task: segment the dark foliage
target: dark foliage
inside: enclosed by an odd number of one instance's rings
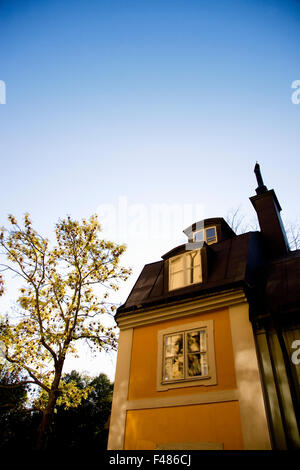
[[[27,393],[26,386],[21,384],[22,380],[18,373],[9,372],[5,366],[0,366],[0,411],[10,411],[17,408],[21,406],[25,403],[27,397]]]
[[[107,449],[108,423],[111,408],[113,385],[104,373],[95,378],[86,377],[74,371],[64,376],[65,382],[74,381],[80,389],[89,386],[95,387],[87,399],[82,401],[81,405],[76,408],[65,409],[59,406],[52,420],[47,450],[59,451],[78,450],[103,451]],[[27,450],[32,449],[35,443],[37,430],[41,417],[40,413],[27,411],[23,406],[27,390],[23,387],[11,390],[0,389],[0,399],[13,402],[14,406],[8,406],[0,408],[0,451]]]
[[[25,405],[27,398],[27,387],[22,384],[22,377],[16,372],[9,372],[7,368],[2,365],[0,369],[0,449],[10,451],[17,449],[27,449],[31,447],[31,440],[40,419],[39,413],[33,413],[26,410]]]
[[[75,381],[78,387],[83,387],[90,385],[94,387],[93,391],[89,395],[87,399],[82,401],[82,404],[76,408],[70,408],[66,410],[62,408],[58,409],[54,417],[48,448],[59,449],[87,449],[100,451],[101,450],[106,450],[108,430],[106,424],[109,418],[111,407],[113,386],[105,374],[101,374],[97,377],[92,379],[81,376],[78,372],[73,371],[64,377],[65,382]]]

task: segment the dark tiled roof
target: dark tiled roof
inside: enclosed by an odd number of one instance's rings
[[[207,277],[204,282],[183,288],[171,291],[165,290],[164,281],[164,261],[162,260],[145,266],[124,305],[119,308],[117,313],[117,317],[121,314],[132,310],[136,311],[137,309],[155,304],[163,304],[177,300],[206,294],[212,291],[217,291],[232,287],[236,285],[244,285],[250,287],[255,284],[256,274],[263,260],[262,255],[262,240],[260,232],[250,232],[204,247],[207,251]]]

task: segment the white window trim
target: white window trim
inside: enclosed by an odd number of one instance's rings
[[[201,251],[200,249],[198,250],[190,250],[173,257],[169,259],[169,266],[168,271],[169,271],[168,275],[169,275],[168,283],[169,291],[174,290],[175,290],[196,284],[201,283],[203,279],[202,272],[202,264]],[[189,254],[193,253],[195,252],[199,252],[200,260],[200,279],[195,282],[189,282],[187,279],[187,273],[189,272],[189,268],[186,265],[186,260]],[[171,271],[171,263],[177,259],[181,258],[182,257],[184,261],[183,262],[184,266],[182,272],[183,270],[184,276],[184,283],[182,286],[178,287],[171,287],[171,275],[173,274]]]
[[[214,333],[213,320],[207,320],[190,323],[187,323],[164,329],[158,331],[157,339],[158,343],[157,372],[157,391],[165,391],[170,389],[187,387],[198,386],[208,386],[217,384],[215,356],[214,339]],[[164,350],[163,343],[165,335],[183,332],[191,330],[203,329],[205,327],[207,334],[207,352],[208,374],[209,375],[201,377],[201,376],[190,378],[174,380],[167,382],[163,381],[163,366],[164,356],[163,358]]]
[[[210,226],[208,227],[204,227],[198,230],[193,233],[193,241],[195,241],[195,235],[201,231],[203,231],[204,235],[203,241],[204,241],[208,244],[212,244],[218,242],[217,231],[216,226]],[[213,228],[215,229],[216,239],[215,241],[208,242],[207,239],[206,235],[206,231],[207,229],[211,229]]]

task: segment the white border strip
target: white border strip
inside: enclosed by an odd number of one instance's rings
[[[134,410],[147,409],[160,408],[192,405],[216,403],[234,401],[238,401],[238,389],[233,389],[231,390],[227,390],[186,395],[180,396],[168,397],[133,400],[127,402],[126,407],[127,410]]]

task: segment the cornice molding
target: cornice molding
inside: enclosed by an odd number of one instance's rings
[[[126,406],[127,411],[132,410],[147,409],[160,408],[192,405],[217,403],[233,401],[239,401],[239,394],[237,389],[231,389],[233,390],[210,391],[210,392],[194,394],[179,396],[168,397],[150,398],[134,400],[127,401]]]
[[[193,315],[199,313],[206,312],[248,302],[244,291],[242,288],[238,288],[195,298],[192,300],[181,301],[172,303],[167,306],[160,306],[149,308],[145,308],[141,309],[137,312],[133,312],[120,315],[117,321],[118,326],[121,330],[141,326]]]

